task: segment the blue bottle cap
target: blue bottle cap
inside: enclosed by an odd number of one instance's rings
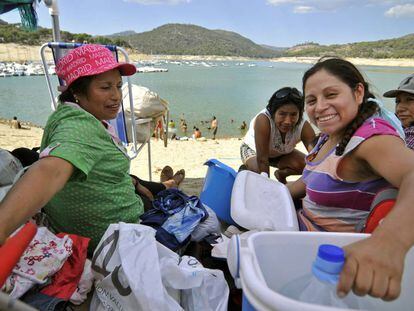
[[[343,249],[335,245],[329,244],[323,244],[319,246],[319,247],[317,256],[322,259],[331,262],[344,262],[345,260],[345,255]]]

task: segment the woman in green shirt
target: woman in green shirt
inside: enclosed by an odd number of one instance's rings
[[[19,226],[43,207],[52,229],[58,232],[72,233],[91,238],[89,250],[91,253],[99,242],[107,227],[112,223],[125,222],[129,223],[138,221],[138,217],[144,212],[144,205],[141,197],[135,194],[135,190],[148,190],[138,183],[135,188],[129,173],[130,161],[122,144],[107,121],[116,118],[121,104],[122,76],[129,76],[136,72],[135,66],[127,63],[118,63],[108,49],[100,45],[87,44],[72,50],[58,62],[56,69],[58,76],[66,82],[66,88],[59,97],[60,104],[55,112],[48,119],[42,140],[40,158],[16,184],[0,205],[0,245]],[[177,187],[183,176],[176,176],[176,178],[165,182],[162,187]]]

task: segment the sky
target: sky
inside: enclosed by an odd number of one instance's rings
[[[75,33],[86,33],[94,35],[105,35],[130,30],[137,32],[149,31],[159,26],[170,23],[194,24],[210,29],[221,29],[236,32],[259,44],[264,44],[280,47],[289,47],[306,42],[315,42],[321,44],[339,44],[395,38],[414,32],[414,0],[248,0],[58,0],[61,29]],[[42,1],[37,8],[40,26],[51,28],[51,19],[47,9]],[[20,18],[17,11],[1,15],[0,18],[8,22],[19,22]]]

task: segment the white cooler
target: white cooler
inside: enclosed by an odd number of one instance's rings
[[[322,311],[327,310],[343,310],[337,308],[315,305],[301,302],[285,297],[277,292],[290,281],[310,272],[311,265],[320,244],[334,244],[340,247],[370,236],[366,234],[342,233],[310,232],[259,232],[251,235],[248,239],[241,242],[238,236],[233,236],[228,251],[228,262],[229,268],[236,282],[243,290],[243,311],[250,310]],[[392,302],[385,302],[379,299],[368,298],[369,302],[374,306],[375,310],[390,310],[394,311],[401,310],[414,310],[414,248],[412,248],[406,258],[402,287],[402,292],[399,298]]]
[[[294,205],[289,191],[285,185],[277,181],[250,171],[246,170],[238,173],[234,182],[231,197],[231,218],[239,225],[250,230],[290,231],[298,231],[298,222]]]

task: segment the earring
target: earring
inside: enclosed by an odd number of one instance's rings
[[[75,103],[79,104],[79,99],[75,96],[74,95]]]

